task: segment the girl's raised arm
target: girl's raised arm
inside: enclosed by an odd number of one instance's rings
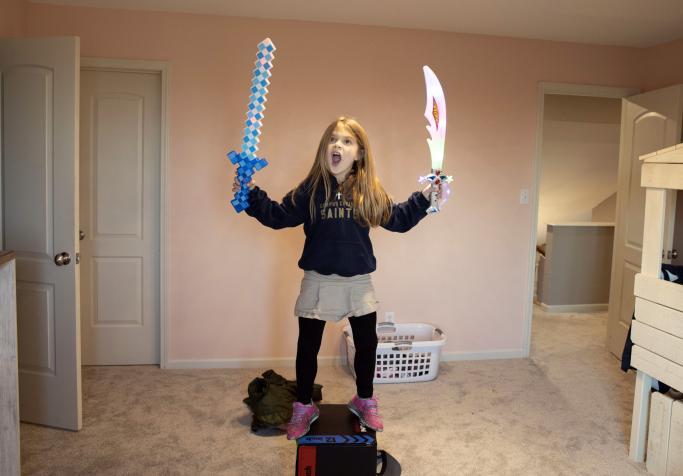
[[[430,206],[430,201],[424,196],[423,192],[416,191],[412,194],[406,202],[396,204],[392,204],[392,209],[388,222],[382,225],[386,230],[403,233],[414,227],[419,221],[427,215],[426,210]]]
[[[254,185],[249,192],[249,207],[245,210],[247,214],[255,218],[264,225],[274,229],[279,229],[289,227],[295,227],[303,223],[307,220],[309,212],[308,207],[308,195],[298,189],[294,198],[291,192],[285,195],[280,203],[270,199],[265,191]]]

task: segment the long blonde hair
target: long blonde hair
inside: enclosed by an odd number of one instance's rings
[[[387,223],[391,212],[392,200],[389,194],[384,189],[376,175],[376,169],[367,134],[363,128],[356,120],[342,116],[330,124],[326,129],[320,141],[314,162],[307,176],[292,192],[291,196],[293,201],[296,193],[305,187],[310,193],[309,207],[311,219],[315,221],[316,213],[315,199],[318,188],[322,181],[327,201],[331,196],[333,176],[329,170],[327,155],[328,146],[333,132],[338,125],[344,127],[352,133],[358,143],[358,160],[354,161],[352,168],[341,186],[341,191],[346,198],[352,198],[355,219],[363,225],[374,227]]]

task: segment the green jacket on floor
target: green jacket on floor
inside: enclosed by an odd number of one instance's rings
[[[243,400],[253,412],[251,430],[256,431],[263,428],[279,427],[289,422],[292,414],[292,405],[296,399],[297,391],[296,381],[287,380],[272,370],[268,370],[261,375],[264,377],[257,377],[248,384],[248,397]],[[322,386],[314,383],[313,394],[313,401],[322,401]]]

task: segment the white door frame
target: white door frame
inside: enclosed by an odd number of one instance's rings
[[[169,277],[168,255],[170,257],[169,228],[169,210],[167,206],[167,199],[169,195],[168,165],[169,153],[168,141],[169,137],[169,85],[170,63],[161,61],[132,60],[103,58],[81,57],[81,70],[154,73],[159,73],[161,77],[161,108],[160,173],[159,208],[160,212],[159,233],[160,256],[159,271],[159,284],[160,288],[159,301],[159,318],[160,368],[167,368],[168,362],[168,340],[169,336],[168,327],[170,306],[168,301],[169,297],[168,289]]]
[[[536,245],[537,235],[541,155],[543,142],[544,99],[546,94],[550,94],[597,97],[604,98],[622,98],[639,93],[641,89],[631,88],[607,87],[603,86],[545,82],[539,82],[537,100],[538,108],[537,112],[536,145],[532,168],[533,174],[533,180],[531,190],[531,210],[532,215],[527,278],[527,290],[525,303],[523,357],[528,357],[530,353],[532,316],[533,312],[533,301]]]

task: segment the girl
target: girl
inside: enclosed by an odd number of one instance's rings
[[[293,414],[287,428],[287,439],[296,439],[306,434],[320,413],[310,398],[317,370],[317,355],[320,348],[325,322],[349,318],[356,351],[354,362],[357,393],[348,404],[350,411],[357,415],[363,425],[377,431],[383,431],[383,423],[378,411],[377,400],[373,395],[373,378],[377,348],[376,319],[377,302],[370,275],[377,268],[369,235],[370,227],[381,226],[390,231],[406,232],[426,216],[430,191],[440,192],[440,186],[430,185],[421,192],[414,192],[406,202],[395,205],[376,177],[375,166],[366,131],[353,119],[341,117],[329,125],[322,136],[314,162],[306,178],[279,203],[270,200],[264,191],[251,182],[247,213],[266,226],[277,229],[303,224],[306,237],[303,252],[297,265],[305,271],[295,308],[299,329],[296,362],[297,400],[293,405]],[[233,193],[240,186],[236,175],[233,186]]]

